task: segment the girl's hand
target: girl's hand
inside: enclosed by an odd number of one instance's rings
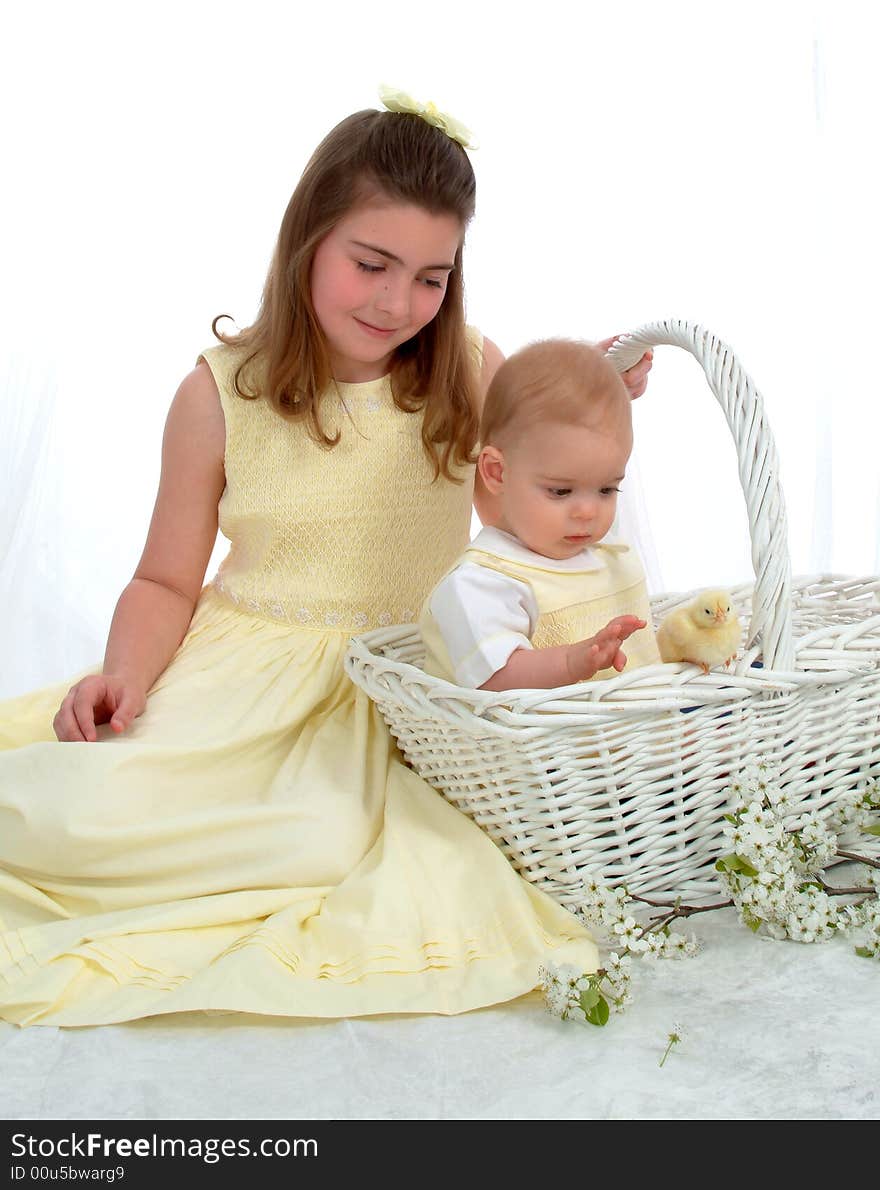
[[[96,725],[109,722],[112,729],[119,734],[125,731],[134,719],[143,713],[146,705],[146,694],[128,680],[110,675],[89,675],[73,686],[65,697],[53,722],[53,727],[58,740],[64,742],[94,742],[97,738]]]
[[[633,400],[645,392],[648,380],[648,374],[652,366],[653,358],[653,350],[649,349],[638,362],[621,374],[623,380]],[[604,353],[607,352],[615,340],[617,336],[599,342],[596,347]]]
[[[574,680],[587,680],[603,669],[613,668],[619,672],[625,668],[627,658],[620,647],[621,642],[640,629],[646,627],[646,621],[632,615],[624,615],[615,618],[591,638],[580,642],[572,648],[577,651],[573,663],[570,667],[577,675]]]

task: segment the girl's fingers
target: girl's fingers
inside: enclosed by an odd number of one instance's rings
[[[632,399],[635,399],[643,394],[647,388],[648,376],[652,366],[653,354],[650,350],[644,355],[640,361],[625,372],[623,376],[626,385]]]
[[[54,729],[59,740],[63,742],[85,742],[73,711],[73,696],[69,693],[63,701],[53,724]]]
[[[117,733],[124,732],[143,710],[144,699],[138,696],[138,691],[128,692],[119,682],[109,680],[90,678],[68,692],[52,723],[58,740],[66,742],[95,742],[97,738],[96,724],[109,721],[112,729]]]
[[[95,727],[94,706],[91,700],[83,691],[79,691],[73,701],[72,709],[78,730],[81,734],[81,738],[87,742],[93,742],[97,739]]]
[[[111,719],[111,727],[118,732],[125,731],[142,712],[144,708],[143,700],[137,695],[129,690],[125,690]]]
[[[113,688],[108,686],[105,698],[106,709],[110,716],[109,721],[111,729],[118,733],[124,731],[128,724],[128,718],[125,712],[126,695],[117,701],[117,693]]]
[[[121,733],[127,729],[134,717],[134,709],[130,699],[124,697],[110,719],[110,726],[116,733]]]

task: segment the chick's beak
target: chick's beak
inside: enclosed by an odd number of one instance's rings
[[[723,622],[726,618],[726,614],[723,608],[719,607],[716,607],[714,618],[717,624]]]

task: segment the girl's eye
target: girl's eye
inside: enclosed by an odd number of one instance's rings
[[[436,279],[430,278],[425,278],[424,282],[427,286],[439,289],[443,289],[444,286],[442,281]]]
[[[358,260],[357,265],[358,269],[368,273],[376,273],[383,270],[383,266],[366,263]]]

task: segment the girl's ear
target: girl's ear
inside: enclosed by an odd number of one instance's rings
[[[478,458],[477,466],[481,477],[486,488],[490,493],[498,495],[502,490],[504,485],[504,475],[505,465],[502,451],[494,446],[488,445],[483,447]]]

